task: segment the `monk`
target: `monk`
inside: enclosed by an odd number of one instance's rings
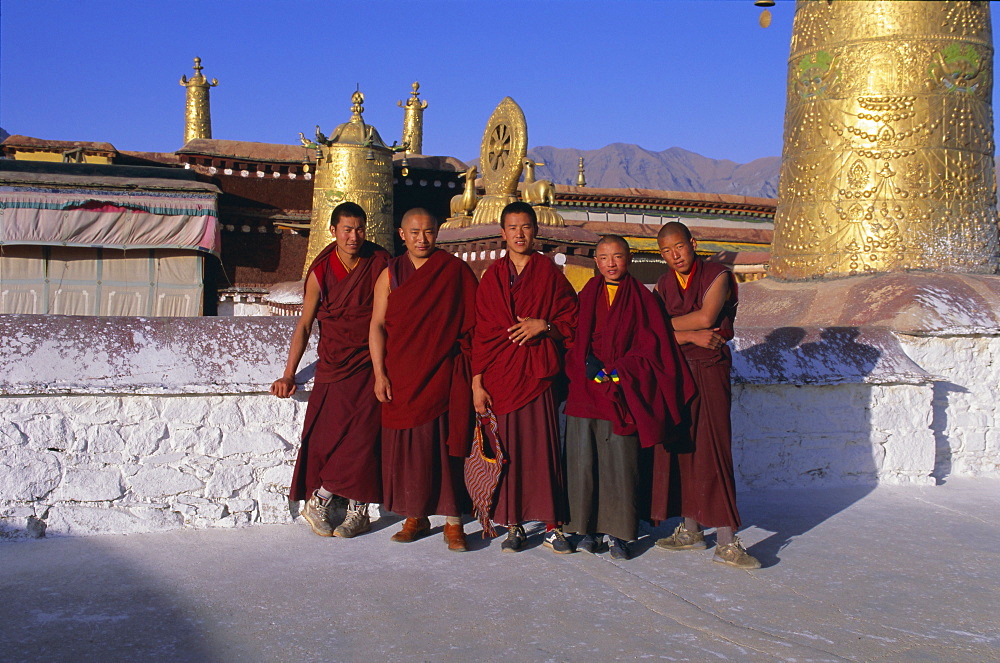
[[[508,204],[501,213],[500,234],[506,245],[506,255],[492,264],[484,273],[476,293],[476,324],[472,350],[472,386],[475,409],[480,416],[492,411],[497,419],[499,438],[507,461],[502,474],[492,519],[509,527],[501,551],[518,553],[528,540],[522,522],[540,521],[546,524],[545,546],[557,553],[571,553],[574,549],[557,525],[565,520],[563,468],[556,403],[552,386],[562,371],[564,344],[572,339],[578,316],[577,296],[570,283],[550,259],[533,249],[538,228],[536,213],[530,205],[521,201]]]
[[[370,334],[370,344],[375,375],[374,392],[382,406],[383,479],[385,508],[407,517],[400,531],[391,537],[392,542],[411,543],[430,531],[429,515],[445,515],[444,538],[450,551],[466,551],[461,515],[467,509],[468,499],[464,484],[463,462],[471,443],[473,415],[469,361],[475,316],[476,276],[464,262],[435,246],[438,229],[437,219],[425,210],[417,208],[404,213],[399,231],[407,252],[391,260],[376,282]]]
[[[306,278],[302,311],[293,335],[284,374],[270,386],[272,395],[286,399],[297,391],[294,376],[309,339],[314,321],[319,321],[318,360],[313,389],[308,402],[301,445],[294,470],[289,498],[293,500],[307,500],[301,513],[316,535],[350,538],[370,530],[368,504],[382,501],[380,445],[380,406],[373,393],[374,380],[368,346],[368,330],[372,313],[374,283],[387,264],[390,254],[366,239],[366,212],[354,202],[342,202],[331,213],[331,232],[335,241],[322,250],[310,266]],[[346,519],[334,529],[329,519],[329,508],[333,494],[349,498]]]
[[[737,283],[731,271],[719,263],[707,262],[696,255],[697,244],[686,225],[671,221],[660,229],[657,240],[660,252],[670,270],[657,281],[656,293],[664,303],[685,359],[694,377],[699,392],[690,405],[690,425],[688,445],[669,452],[663,447],[654,450],[654,491],[651,517],[656,521],[679,515],[684,518],[672,534],[656,542],[657,547],[668,550],[697,550],[706,548],[703,527],[716,528],[716,545],[713,561],[744,569],[760,569],[760,562],[748,553],[734,533],[740,524],[735,492],[735,482],[731,446],[731,353],[727,341],[733,338],[733,328],[738,301]]]
[[[603,534],[609,535],[612,558],[621,559],[631,558],[630,541],[636,540],[639,519],[648,515],[642,479],[647,470],[640,449],[661,444],[671,428],[681,423],[685,403],[692,397],[694,387],[659,302],[645,286],[628,273],[631,254],[627,241],[616,235],[606,235],[597,243],[595,257],[599,275],[590,280],[580,293],[580,317],[577,332],[566,358],[570,386],[566,407],[566,446],[567,488],[570,520],[565,529],[585,535],[576,548],[595,553],[603,546]]]

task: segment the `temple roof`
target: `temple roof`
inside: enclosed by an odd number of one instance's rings
[[[312,163],[315,159],[313,150],[307,149],[300,145],[292,145],[213,139],[194,139],[186,143],[176,154],[190,154],[260,161],[295,163],[300,164],[307,160]]]
[[[112,144],[105,142],[75,141],[64,141],[38,138],[21,135],[10,135],[1,142],[4,147],[40,150],[65,151],[80,148],[91,151],[117,153],[116,149]]]

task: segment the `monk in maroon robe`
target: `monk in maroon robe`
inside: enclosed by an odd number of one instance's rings
[[[503,469],[492,520],[509,526],[501,551],[516,552],[523,548],[527,536],[521,522],[542,521],[548,529],[543,544],[560,554],[573,551],[557,525],[565,520],[564,483],[557,410],[552,385],[562,372],[564,343],[572,338],[578,315],[577,296],[568,280],[549,258],[533,250],[538,226],[535,212],[528,203],[516,202],[507,205],[501,213],[501,236],[506,243],[506,254],[485,271],[476,293],[476,324],[472,350],[473,398],[477,414],[484,415],[491,410],[497,418],[499,437],[507,462]]]
[[[308,500],[301,513],[317,535],[349,538],[371,529],[367,504],[381,502],[380,409],[373,392],[374,381],[368,346],[368,332],[372,311],[374,283],[389,259],[388,252],[365,240],[366,213],[359,205],[345,201],[332,212],[331,231],[335,240],[316,257],[307,273],[302,312],[294,332],[283,377],[273,383],[270,393],[285,399],[296,392],[294,376],[309,339],[314,320],[319,322],[318,360],[312,393],[309,398],[301,444],[292,479],[290,500]],[[349,498],[347,517],[335,529],[329,521],[329,506],[333,494]]]
[[[683,407],[693,394],[693,386],[658,299],[628,272],[631,252],[625,239],[609,234],[598,242],[595,258],[600,275],[593,278],[580,293],[580,319],[576,335],[566,359],[570,383],[566,409],[567,420],[566,435],[567,488],[570,516],[566,529],[585,535],[576,547],[592,553],[601,548],[604,533],[611,536],[611,556],[622,560],[630,557],[629,541],[636,539],[639,519],[648,513],[640,486],[643,473],[641,449],[660,444],[670,429],[682,421]]]
[[[438,221],[424,209],[413,209],[404,214],[399,231],[408,251],[392,260],[376,282],[370,341],[375,377],[374,392],[382,404],[384,505],[393,512],[406,516],[403,528],[391,538],[396,542],[411,542],[429,533],[429,515],[446,515],[444,537],[451,551],[467,550],[460,515],[467,510],[468,498],[464,485],[463,462],[471,444],[473,415],[469,361],[475,316],[475,275],[464,262],[435,247]]]
[[[672,222],[664,225],[657,236],[660,252],[670,269],[656,284],[656,293],[664,303],[685,358],[694,377],[699,392],[690,407],[690,429],[687,441],[675,442],[670,450],[662,446],[654,450],[654,477],[651,516],[655,521],[678,515],[684,518],[672,535],[659,540],[656,546],[669,550],[689,550],[706,549],[703,527],[715,527],[717,547],[712,560],[740,568],[760,568],[760,562],[746,552],[735,533],[740,524],[735,493],[735,482],[731,446],[731,353],[727,341],[733,338],[733,327],[738,301],[737,283],[731,271],[721,264],[705,262],[695,253],[697,244],[685,224]]]

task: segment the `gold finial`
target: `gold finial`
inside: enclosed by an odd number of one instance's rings
[[[195,86],[202,87],[213,87],[218,85],[218,80],[214,78],[209,83],[206,78],[202,73],[203,68],[201,64],[201,57],[195,57],[193,69],[195,70],[195,74],[189,79],[183,74],[180,80],[180,85],[187,87]]]
[[[763,8],[762,12],[759,18],[759,23],[762,28],[767,28],[771,23],[771,14],[768,8],[775,5],[775,0],[755,0],[754,5]]]
[[[193,139],[208,139],[212,138],[211,127],[209,97],[209,89],[218,85],[218,80],[214,78],[209,82],[202,72],[201,57],[194,57],[194,68],[195,74],[189,79],[183,74],[179,83],[186,88],[185,131],[184,139],[185,143]]]
[[[428,106],[427,101],[419,99],[419,94],[420,83],[415,81],[411,86],[412,90],[410,98],[405,103],[397,100],[397,105],[404,109],[404,119],[402,143],[408,151],[417,154],[422,154],[422,113]]]
[[[361,115],[364,111],[363,102],[364,104],[364,96],[358,88],[351,96],[352,105],[351,109],[352,115],[351,121],[361,121]]]
[[[579,157],[578,175],[576,185],[580,187],[585,187],[586,185],[585,173],[584,162],[584,157]]]

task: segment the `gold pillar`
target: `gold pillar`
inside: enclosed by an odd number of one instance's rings
[[[332,210],[341,202],[350,201],[359,204],[367,213],[367,238],[383,247],[391,253],[393,249],[393,187],[392,153],[382,140],[374,126],[366,125],[362,117],[364,96],[358,91],[352,95],[352,116],[348,122],[340,125],[328,139],[316,130],[317,140],[308,144],[319,148],[321,155],[317,162],[313,180],[314,190],[308,249],[303,270],[303,278],[312,261],[333,239],[329,229]]]
[[[997,268],[998,245],[992,107],[992,38],[988,2],[799,1],[796,6],[788,74],[784,143],[770,270],[773,276],[789,280],[914,270],[992,274]]]
[[[423,112],[428,106],[427,101],[419,99],[419,82],[413,82],[411,96],[405,104],[401,101],[397,101],[397,105],[404,108],[404,118],[402,142],[408,152],[422,155]]]
[[[194,67],[195,73],[189,80],[184,74],[179,82],[186,90],[185,126],[184,139],[185,144],[189,141],[195,139],[212,139],[209,94],[210,88],[218,85],[218,80],[213,78],[210,83],[202,73],[201,58],[194,57]]]

